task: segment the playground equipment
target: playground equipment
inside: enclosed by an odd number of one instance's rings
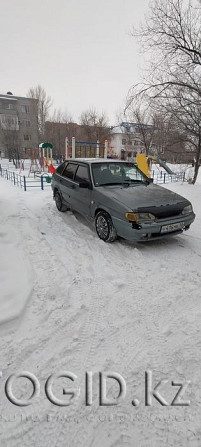
[[[76,141],[74,136],[73,138],[72,136],[72,141],[70,145],[68,138],[65,139],[65,157],[66,159],[71,158],[107,158],[108,150],[108,139],[107,141],[106,139],[104,143],[101,143],[98,139],[96,142]]]
[[[52,151],[53,147],[51,143],[46,142],[39,144],[39,152],[41,168],[45,169],[45,167],[47,167],[49,172],[53,173],[55,170],[54,166],[53,165],[53,160]]]
[[[30,159],[30,164],[28,176],[29,177],[31,173],[40,173],[41,171],[41,167],[39,159],[39,154],[38,149],[26,149],[26,152],[24,152],[22,157],[20,161],[20,169],[19,173],[20,175],[22,170],[23,172],[25,169],[25,161],[27,158]]]
[[[42,167],[44,171],[44,168],[49,166],[52,165],[53,167],[52,161],[53,163],[52,152],[52,147],[53,147],[51,143],[46,143],[48,142],[39,144],[39,154],[41,167]]]
[[[147,159],[145,155],[146,154],[141,153],[137,153],[136,155],[136,159],[137,165],[142,172],[148,177],[150,177],[150,173],[148,164]]]
[[[52,148],[52,144],[50,143],[41,143],[38,148],[34,149],[28,149],[26,150],[26,154],[23,155],[23,159],[21,160],[20,171],[24,170],[24,163],[26,158],[30,158],[30,164],[28,176],[28,178],[32,172],[35,175],[47,171],[52,174],[53,173],[55,169],[53,165]]]
[[[163,167],[167,173],[171,175],[175,175],[175,174],[167,165],[165,161],[161,160],[162,159],[158,156],[153,156],[151,155],[147,156],[144,154],[137,154],[136,157],[136,161],[139,168],[147,177],[150,177],[151,176],[150,172],[151,170],[151,163],[159,164],[159,166]]]
[[[171,175],[175,175],[175,173],[167,166],[166,162],[160,159],[161,158],[157,156],[156,158],[155,156],[155,162],[157,163],[166,170],[167,173]]]
[[[36,149],[31,152],[31,162],[29,171],[28,176],[29,177],[31,173],[34,173],[34,176],[37,171],[37,173],[41,173],[41,165],[38,156],[39,154],[37,149]]]

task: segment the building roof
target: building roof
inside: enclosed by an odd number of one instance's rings
[[[8,99],[9,101],[14,100],[23,99],[27,100],[32,99],[37,101],[37,98],[33,98],[21,96],[17,96],[12,94],[8,94],[0,93],[0,99]]]
[[[18,99],[14,97],[14,99],[12,96],[8,95],[2,95],[1,93],[0,99],[8,99],[9,101],[12,100],[16,101]]]
[[[111,126],[111,133],[115,134],[124,134],[125,132],[134,133],[135,133],[137,129],[141,126],[145,127],[146,129],[151,128],[149,129],[153,128],[153,125],[146,124],[142,124],[131,122],[123,122],[115,126]]]

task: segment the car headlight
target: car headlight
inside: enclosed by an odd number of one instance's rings
[[[182,211],[183,216],[184,215],[189,214],[194,211],[193,210],[193,209],[192,205],[189,205],[185,207],[184,208]]]
[[[134,222],[152,221],[156,220],[155,219],[155,216],[153,214],[149,213],[139,213],[129,212],[124,214],[127,220]]]

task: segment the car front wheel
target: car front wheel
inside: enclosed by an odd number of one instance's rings
[[[115,228],[112,222],[112,220],[110,216],[107,212],[103,211],[99,211],[96,216],[95,221],[96,231],[100,239],[106,242],[112,242],[116,240],[117,238],[117,233]]]
[[[61,195],[60,195],[59,191],[56,191],[55,194],[55,201],[57,209],[61,212],[64,212],[68,210],[68,207],[67,206],[63,204]]]

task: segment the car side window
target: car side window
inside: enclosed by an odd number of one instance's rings
[[[63,176],[69,179],[73,180],[75,172],[76,172],[78,165],[74,163],[68,163],[68,164],[65,169],[63,173]]]
[[[63,163],[59,166],[58,167],[56,170],[56,171],[58,174],[62,174],[62,173],[64,170],[66,166],[66,162]]]
[[[79,165],[75,177],[75,181],[79,183],[85,182],[89,182],[90,180],[88,168],[89,167],[85,166]]]

